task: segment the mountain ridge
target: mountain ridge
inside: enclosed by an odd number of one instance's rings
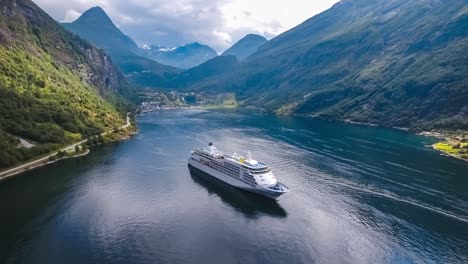
[[[268,40],[262,36],[254,34],[248,34],[237,42],[232,46],[221,54],[225,56],[230,55],[236,56],[241,61],[245,59],[254,53],[259,47],[268,42]]]
[[[181,46],[175,47],[170,48],[161,46],[153,45],[147,45],[142,49],[147,53],[147,57],[156,61],[162,64],[171,66],[176,67],[182,69],[187,69],[192,68],[201,64],[219,55],[210,47],[206,45],[201,44],[197,42],[193,42]]]
[[[172,76],[177,74],[182,71],[176,68],[158,63],[143,56],[141,49],[136,45],[134,41],[115,26],[111,19],[103,9],[99,7],[93,7],[85,12],[76,20],[70,23],[61,23],[65,28],[107,52],[113,59],[125,75],[134,83],[140,86],[149,86],[155,88],[167,87],[169,84],[168,79]]]
[[[374,123],[386,126],[408,127],[414,130],[440,128],[467,129],[468,90],[467,54],[468,44],[468,4],[460,0],[438,1],[417,0],[413,1],[355,0],[343,0],[328,10],[307,20],[296,27],[267,42],[244,61],[239,69],[228,77],[214,78],[207,87],[196,87],[200,90],[235,92],[244,105],[261,106],[267,110],[283,114],[287,113],[307,115],[330,119],[352,120],[365,123]]]
[[[65,30],[49,16],[30,0],[5,0],[0,3],[0,81],[0,108],[2,112],[0,119],[0,167],[7,167],[57,149],[67,143],[74,142],[118,125],[125,123],[124,114],[135,106],[125,98],[136,99],[136,92],[125,80],[107,54]],[[33,148],[25,149],[17,146],[18,138],[26,139],[34,144]]]
[[[70,23],[62,23],[63,26],[69,30],[79,35],[84,39],[91,40],[98,47],[104,49],[111,54],[114,53],[131,52],[138,56],[139,49],[136,43],[129,37],[121,32],[102,8],[98,6],[94,6],[86,11],[76,20]]]
[[[210,78],[215,77],[219,78],[227,75],[232,72],[237,70],[240,65],[240,63],[236,56],[229,55],[227,56],[217,56],[199,65],[182,72],[174,78],[173,83],[175,84],[174,88],[180,89],[189,85],[195,90],[196,90],[195,86],[201,86],[206,85],[210,82]]]

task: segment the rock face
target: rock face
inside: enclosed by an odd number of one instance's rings
[[[117,93],[119,89],[120,84],[123,81],[122,76],[112,63],[112,62],[109,56],[95,49],[91,48],[85,50],[85,52],[89,61],[92,62],[93,68],[81,65],[81,68],[87,68],[86,74],[84,77],[87,82],[91,84],[106,90],[110,92]]]
[[[112,62],[109,56],[101,50],[94,47],[88,43],[67,32],[31,1],[23,0],[6,0],[2,2],[3,18],[9,26],[1,27],[0,31],[4,41],[3,44],[11,47],[17,45],[23,46],[28,51],[34,54],[39,54],[45,49],[52,57],[55,62],[65,65],[73,71],[78,72],[88,84],[95,86],[102,92],[106,91],[119,92],[120,88],[128,86],[119,70]]]
[[[98,7],[93,7],[85,12],[75,21],[71,23],[61,23],[62,26],[98,47],[104,50],[112,59],[129,80],[137,85],[158,88],[166,87],[170,85],[168,79],[172,76],[180,72],[180,70],[169,66],[163,65],[143,56],[144,52],[137,46],[133,40],[118,29],[102,8]],[[99,61],[95,55],[96,61]]]
[[[0,167],[7,167],[49,152],[55,151],[62,146],[102,132],[125,123],[123,114],[133,108],[131,101],[136,97],[136,91],[125,80],[108,55],[77,36],[67,31],[30,0],[2,0],[0,4],[0,33],[1,37],[0,48],[0,108],[2,113],[0,117]],[[32,148],[17,148],[17,137],[35,142]]]

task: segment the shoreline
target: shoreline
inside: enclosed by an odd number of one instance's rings
[[[36,163],[30,166],[25,167],[27,168],[23,168],[11,169],[14,171],[8,170],[12,172],[8,173],[3,174],[5,175],[0,176],[0,183],[4,181],[8,180],[14,176],[21,174],[25,172],[43,167],[53,164],[62,160],[68,159],[72,159],[82,157],[87,155],[91,152],[88,148],[84,153],[77,154],[72,156],[68,156],[62,157],[52,161],[48,160],[49,157],[47,157],[47,161],[43,161],[42,159],[39,161],[34,161],[38,163]]]
[[[459,134],[447,132],[427,131],[421,132],[416,134],[420,136],[431,137],[435,138],[439,141],[431,145],[432,149],[440,153],[441,155],[457,159],[463,161],[468,162],[468,158],[465,158],[463,153],[455,154],[449,152],[449,150],[455,150],[460,151],[460,146],[458,148],[454,148],[453,145],[459,144],[462,147],[468,143],[463,143],[462,138],[463,138],[462,133]],[[438,145],[446,145],[449,149],[437,147]]]
[[[438,143],[431,145],[432,149],[433,149],[440,153],[440,155],[449,157],[457,159],[463,161],[468,162],[468,159],[465,159],[456,155],[445,152],[437,148],[436,145]]]
[[[81,141],[62,148],[55,152],[46,156],[44,156],[26,163],[9,168],[7,168],[3,171],[0,172],[0,183],[15,176],[31,170],[46,166],[54,163],[61,160],[81,157],[89,154],[90,150],[88,149],[83,153],[71,156],[66,156],[58,158],[55,160],[51,161],[50,158],[58,155],[60,151],[74,150],[76,146],[78,146],[88,142],[88,139]],[[111,140],[112,142],[123,141],[129,139],[137,133],[136,128],[135,131],[128,131],[128,134],[119,139]],[[130,113],[131,112],[127,113],[126,124],[119,128],[120,130],[125,129],[131,127],[130,117]],[[111,130],[100,134],[101,136],[105,136],[109,135],[114,132],[114,130]]]
[[[451,157],[463,161],[468,162],[468,158],[464,158],[460,156],[446,152],[436,147],[436,144],[450,141],[449,132],[425,131],[418,132],[414,131],[407,127],[389,126],[385,126],[374,123],[368,123],[364,122],[354,121],[350,119],[331,119],[323,118],[313,115],[305,115],[291,114],[288,116],[306,117],[311,118],[315,118],[332,122],[337,122],[352,125],[383,128],[394,130],[408,133],[419,136],[431,137],[439,139],[440,141],[429,146],[434,150],[440,153],[441,155]],[[198,108],[193,108],[186,108],[191,109],[216,110],[224,110],[228,108],[206,108],[202,107]],[[264,109],[259,108],[255,108],[269,114],[280,116],[285,116],[277,113],[265,111]],[[243,107],[229,109],[232,110],[236,110],[249,109],[244,107]],[[456,133],[455,131],[451,133]]]
[[[0,173],[0,183],[8,180],[13,178],[13,177],[29,171],[50,165],[66,159],[73,159],[82,157],[86,156],[91,153],[91,149],[86,149],[86,151],[82,153],[71,155],[73,156],[67,156],[61,157],[51,161],[49,158],[57,155],[58,152],[28,163],[16,167],[5,171]],[[120,142],[128,140],[136,134],[136,132],[132,132],[118,140],[113,140],[108,143],[116,142]],[[98,145],[102,145],[107,143],[103,143]],[[24,168],[22,167],[27,166]]]
[[[404,127],[395,127],[397,126],[389,127],[383,126],[378,124],[361,122],[354,121],[350,119],[324,119],[336,122],[342,122],[346,124],[371,127],[376,127],[392,129],[413,134],[419,136],[430,137],[438,139],[438,142],[431,145],[430,146],[433,150],[438,151],[440,155],[445,156],[456,159],[461,161],[468,162],[468,158],[464,158],[461,154],[457,155],[457,154],[450,153],[438,148],[437,145],[443,143],[450,144],[449,142],[455,143],[453,142],[462,143],[462,141],[453,140],[457,137],[463,138],[463,132],[438,131],[423,131],[419,132],[413,131],[408,128]],[[308,117],[321,119],[322,118],[311,115],[305,115]]]

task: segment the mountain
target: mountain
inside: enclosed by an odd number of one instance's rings
[[[120,55],[131,54],[139,54],[139,48],[132,39],[121,32],[114,24],[102,8],[97,6],[91,8],[82,14],[78,19],[71,23],[63,23],[63,26],[69,30],[90,41],[96,46],[105,50],[109,54],[116,54]]]
[[[187,87],[189,84],[194,90],[196,86],[202,86],[206,88],[210,81],[212,81],[212,77],[221,78],[224,76],[226,76],[233,71],[237,70],[240,64],[238,60],[235,56],[217,56],[197,66],[187,70],[178,75],[173,81],[176,86],[175,88]]]
[[[208,46],[200,44],[196,42],[195,43],[187,44],[182,46],[170,48],[154,45],[149,46],[145,45],[142,49],[146,52],[148,57],[162,64],[168,65],[183,69],[188,69],[196,66],[217,56],[217,52]]]
[[[0,168],[7,167],[36,156],[54,151],[66,144],[109,129],[125,123],[125,112],[134,107],[124,96],[135,99],[136,93],[113,64],[111,59],[102,51],[70,33],[64,29],[30,0],[2,0],[0,4],[0,63],[0,108],[2,113],[0,117]],[[36,145],[29,149],[17,146],[19,142],[19,137]]]
[[[257,105],[271,111],[309,115],[325,118],[374,123],[386,126],[405,127],[415,130],[439,128],[468,129],[468,51],[468,2],[461,0],[440,1],[436,0],[342,0],[330,9],[310,19],[264,44],[253,54],[228,78],[224,77],[210,81],[210,86],[198,88],[213,91],[235,91],[239,99],[244,101],[244,105]]]
[[[98,7],[93,7],[85,12],[75,21],[71,23],[61,23],[65,28],[74,33],[87,40],[96,46],[106,51],[113,59],[130,80],[141,86],[148,86],[161,88],[169,85],[168,78],[180,72],[180,70],[173,67],[160,64],[143,56],[143,53],[131,38],[122,33],[115,25],[102,8]]]
[[[253,34],[249,34],[240,40],[222,54],[222,55],[226,56],[227,55],[231,55],[236,56],[239,60],[243,60],[245,59],[255,52],[257,49],[268,41],[267,39],[261,36]]]

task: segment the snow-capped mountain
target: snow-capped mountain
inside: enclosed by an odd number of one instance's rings
[[[166,47],[158,45],[143,45],[141,48],[145,53],[147,57],[156,61],[160,63],[184,69],[192,68],[213,58],[217,56],[217,52],[208,46],[200,44],[196,42],[177,47]]]

